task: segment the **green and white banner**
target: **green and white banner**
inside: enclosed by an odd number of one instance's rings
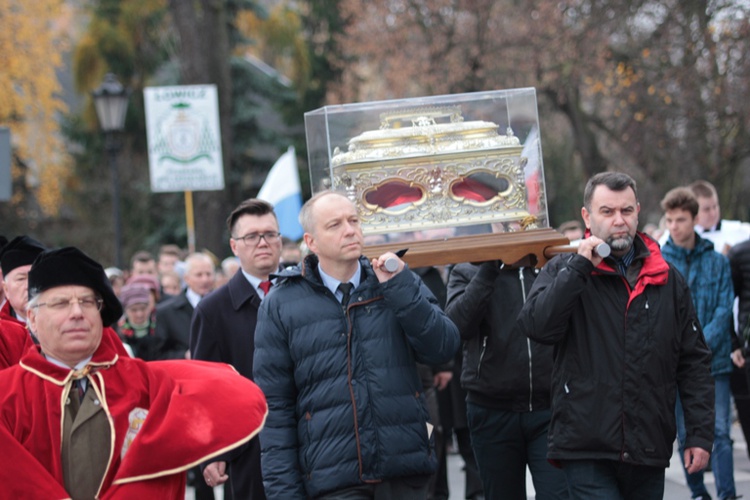
[[[151,188],[153,192],[202,191],[224,189],[224,182],[217,91],[215,85],[196,85],[190,86],[149,87],[144,89],[144,95]]]

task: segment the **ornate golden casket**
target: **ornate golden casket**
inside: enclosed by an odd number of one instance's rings
[[[548,227],[538,132],[535,89],[509,90],[327,107],[305,114],[311,177],[313,191],[332,189],[344,192],[357,206],[368,245],[368,256],[406,246],[410,249],[405,259],[412,265],[431,265],[502,258],[506,260],[534,253],[539,263],[544,262],[543,250],[546,246],[567,243],[566,239]]]

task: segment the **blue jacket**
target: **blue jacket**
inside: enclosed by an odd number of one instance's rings
[[[702,238],[696,233],[695,247],[690,250],[675,245],[670,235],[662,250],[663,257],[677,269],[684,277],[689,286],[695,309],[707,343],[712,353],[712,361],[711,372],[713,376],[731,373],[733,369],[731,358],[731,339],[733,334],[733,314],[732,310],[734,297],[730,266],[727,257],[715,251],[713,242]]]
[[[431,474],[436,468],[436,459],[427,425],[429,417],[415,363],[440,364],[452,359],[459,346],[459,335],[456,327],[439,308],[433,296],[413,272],[403,271],[384,283],[379,283],[367,259],[361,257],[362,279],[345,309],[323,283],[317,271],[318,258],[310,254],[300,268],[290,268],[281,273],[279,283],[262,303],[255,335],[254,379],[267,397],[269,414],[261,435],[263,480],[267,497],[289,499],[311,497],[348,487],[390,478]]]

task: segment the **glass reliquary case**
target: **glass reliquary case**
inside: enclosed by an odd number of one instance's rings
[[[313,193],[327,189],[338,190],[347,195],[357,206],[367,244],[366,255],[375,256],[386,250],[410,249],[404,259],[412,266],[432,265],[497,259],[512,262],[533,253],[539,266],[546,261],[544,249],[569,242],[549,226],[545,191],[535,89],[527,88],[330,106],[305,113],[305,121],[311,180]]]

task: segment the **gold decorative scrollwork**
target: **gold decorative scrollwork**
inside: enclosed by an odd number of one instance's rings
[[[501,136],[495,123],[483,121],[464,122],[460,106],[420,107],[382,113],[380,130],[367,131],[349,140],[346,153],[336,149],[331,159],[332,187],[342,191],[356,204],[363,227],[367,234],[491,223],[504,223],[510,231],[535,226],[534,220],[521,224],[529,215],[523,169],[527,159],[521,155],[523,147],[509,126]]]

